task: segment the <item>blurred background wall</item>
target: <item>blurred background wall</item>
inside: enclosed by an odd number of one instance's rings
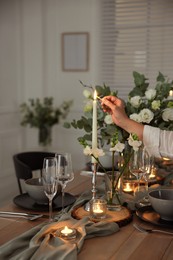
[[[82,95],[83,89],[79,81],[80,80],[87,84],[99,84],[99,74],[100,22],[99,11],[100,1],[94,0],[6,0],[1,0],[0,3],[0,163],[1,167],[0,176],[0,203],[18,194],[18,190],[12,158],[13,154],[22,151],[39,149],[38,144],[38,130],[34,128],[20,126],[20,113],[19,108],[20,104],[31,98],[50,96],[54,96],[54,101],[57,106],[61,104],[63,100],[73,99],[74,103],[68,118],[68,120],[79,117],[82,112],[83,103],[83,99]],[[65,32],[89,32],[89,70],[85,72],[63,72],[61,63],[62,57],[61,34]],[[53,127],[53,135],[52,150],[57,151],[68,151],[72,153],[74,170],[84,168],[86,159],[82,152],[82,148],[78,143],[77,138],[79,134],[77,130],[70,130],[64,129],[60,123],[59,125]]]

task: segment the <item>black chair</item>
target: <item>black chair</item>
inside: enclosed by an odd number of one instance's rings
[[[41,173],[43,165],[43,161],[45,157],[54,157],[56,153],[37,151],[32,151],[30,152],[24,152],[13,155],[13,160],[14,164],[15,172],[17,179],[19,190],[20,194],[23,194],[22,189],[20,181],[21,179],[25,180],[31,178],[32,178],[32,172],[38,170],[40,170],[40,174]]]

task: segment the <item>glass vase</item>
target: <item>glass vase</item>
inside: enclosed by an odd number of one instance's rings
[[[40,127],[39,130],[39,144],[43,147],[45,148],[46,147],[50,145],[51,145],[52,139],[52,128],[49,126],[42,126],[44,127]]]
[[[119,178],[120,174],[121,173],[117,171],[111,172],[113,171],[107,171],[105,175],[105,187],[106,191],[107,207],[108,209],[113,211],[117,211],[121,210],[121,179]]]

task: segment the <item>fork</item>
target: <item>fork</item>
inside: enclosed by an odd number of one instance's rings
[[[1,211],[0,213],[0,217],[20,217],[25,218],[32,221],[42,217],[44,216],[41,214],[30,214],[26,213],[14,212],[5,212]]]
[[[158,229],[148,229],[140,226],[135,223],[134,225],[133,223],[134,228],[135,228],[139,231],[145,233],[150,233],[154,232],[167,234],[172,235],[173,235],[173,232],[166,231]]]

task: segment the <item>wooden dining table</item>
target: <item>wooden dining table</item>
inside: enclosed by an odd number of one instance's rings
[[[83,245],[81,250],[78,255],[78,260],[117,260],[125,260],[130,259],[135,260],[139,260],[140,258],[149,260],[168,259],[173,260],[173,234],[171,235],[154,232],[148,233],[143,233],[139,231],[134,228],[133,224],[136,223],[144,227],[164,230],[168,230],[173,232],[173,229],[157,226],[147,222],[138,217],[134,211],[132,220],[124,225],[120,227],[119,231],[111,235],[86,239]],[[27,220],[20,217],[12,218],[7,218],[0,217],[0,246],[12,239],[16,237],[35,226],[38,225],[44,221],[46,221],[46,217],[31,221]],[[75,185],[71,186],[69,183],[66,191],[78,197],[82,192],[86,190],[91,189],[91,178],[86,176],[81,176],[79,171],[75,176],[76,180]],[[33,212],[19,207],[12,202],[14,201],[10,201],[6,205],[0,208],[1,211],[23,212],[28,213],[33,213]],[[48,215],[48,212],[43,212],[44,215]],[[39,214],[42,212],[38,212]]]

